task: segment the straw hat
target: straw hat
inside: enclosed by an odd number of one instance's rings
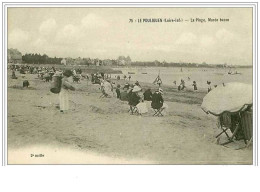
[[[133,92],[137,92],[141,91],[141,88],[138,86],[134,86],[133,90],[131,91]]]

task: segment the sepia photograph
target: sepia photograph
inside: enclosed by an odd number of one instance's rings
[[[7,165],[45,164],[82,165],[94,164],[181,165],[253,165],[254,133],[253,77],[254,59],[254,8],[249,6],[239,7],[232,6],[191,7],[111,7],[99,6],[95,7],[79,6],[41,7],[11,6],[6,8],[7,43],[6,56],[6,64],[7,104]]]

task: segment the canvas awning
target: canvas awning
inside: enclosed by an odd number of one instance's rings
[[[228,83],[224,85],[226,86],[220,85],[216,87],[216,88],[212,90],[203,98],[203,102],[201,106],[202,110],[208,113],[218,116],[225,112],[229,112],[233,113],[245,110],[249,105],[252,105],[253,101],[253,86],[249,84],[247,84],[234,82],[232,83]]]

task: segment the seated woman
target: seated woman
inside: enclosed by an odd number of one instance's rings
[[[125,87],[121,93],[120,91],[120,100],[123,101],[128,101],[129,100],[128,97],[127,89]]]
[[[156,91],[152,96],[152,101],[151,105],[153,109],[158,109],[162,108],[163,104],[164,101],[162,95],[163,91],[160,87],[159,90]]]
[[[143,95],[144,95],[144,100],[151,101],[152,99],[152,93],[150,88],[146,90]]]
[[[101,79],[101,83],[100,83],[102,95],[99,97],[112,97],[113,95],[113,88],[109,81],[107,80],[105,80]]]
[[[130,92],[129,97],[129,102],[131,113],[132,115],[134,111],[134,109],[138,103],[140,103],[141,98],[140,97],[138,94],[139,91],[140,93],[141,89],[141,88],[137,86],[134,86],[133,90]]]

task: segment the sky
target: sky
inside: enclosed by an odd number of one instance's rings
[[[252,65],[252,8],[85,8],[8,8],[8,48],[17,48],[22,54],[29,53],[35,53],[46,54],[51,57],[86,57],[104,59],[115,59],[119,56],[130,56],[133,61],[152,61],[181,62],[219,64],[226,63],[230,65]],[[144,19],[156,18],[167,19],[183,18],[183,22],[154,22],[140,23],[136,22],[130,23],[129,19],[135,20],[139,18]],[[222,18],[229,19],[229,22],[191,22],[191,20],[196,18],[208,20],[208,18]]]

